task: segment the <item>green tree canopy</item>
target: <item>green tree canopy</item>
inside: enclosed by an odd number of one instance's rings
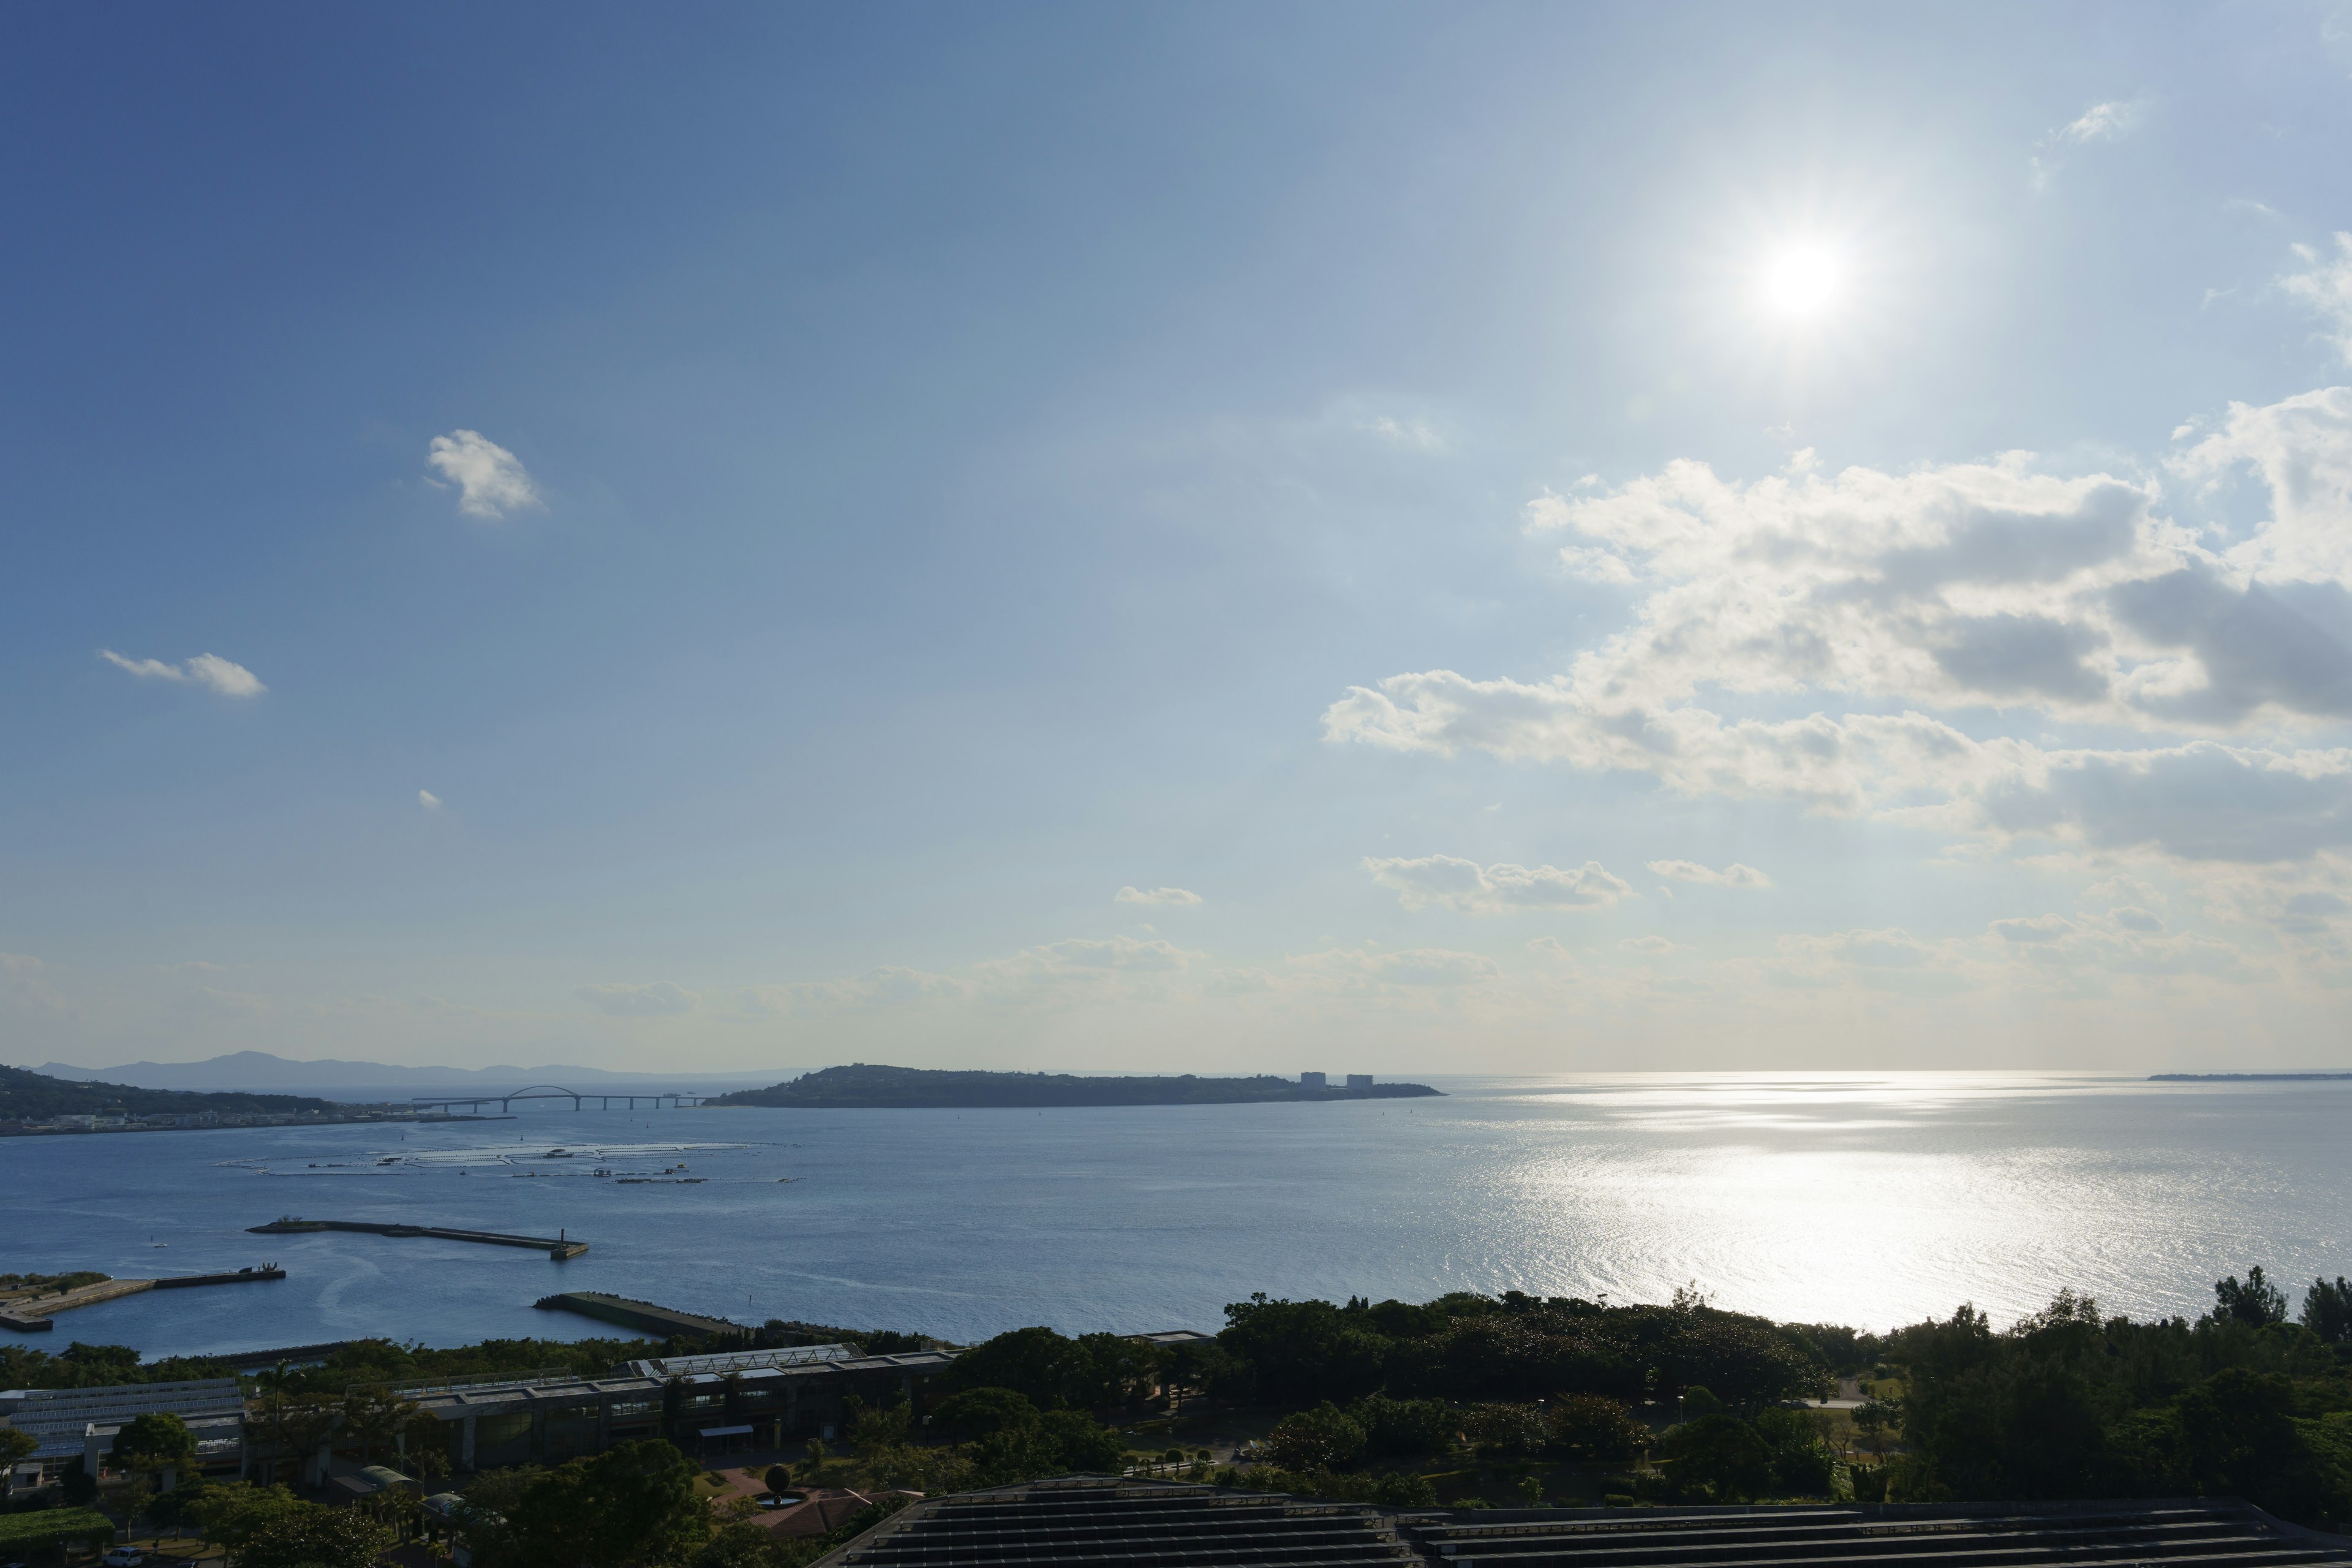
[[[1286,1469],[1339,1469],[1353,1464],[1363,1455],[1369,1441],[1364,1428],[1328,1401],[1310,1409],[1286,1416],[1275,1425],[1265,1442],[1272,1462]]]
[[[12,1426],[0,1426],[0,1471],[31,1457],[37,1448],[37,1441],[29,1434]]]
[[[682,1563],[705,1542],[712,1529],[709,1509],[695,1488],[698,1468],[666,1440],[623,1443],[595,1457],[573,1460],[530,1479],[501,1510],[502,1520],[477,1531],[478,1552],[488,1568],[653,1568]]]
[[[2306,1293],[2299,1317],[2300,1324],[2324,1342],[2335,1345],[2352,1345],[2352,1282],[2340,1275],[2331,1283],[2323,1278],[2315,1279]]]
[[[118,1463],[128,1469],[153,1470],[184,1465],[195,1455],[195,1440],[180,1415],[163,1412],[148,1412],[137,1415],[118,1429],[111,1451]]]
[[[1032,1400],[1013,1389],[996,1386],[968,1387],[943,1402],[929,1416],[932,1426],[959,1438],[983,1438],[1011,1428],[1036,1426],[1040,1413]]]
[[[264,1522],[249,1535],[236,1555],[237,1568],[373,1568],[377,1557],[394,1544],[394,1530],[352,1508],[331,1508],[298,1501]]]
[[[2287,1305],[2284,1293],[2267,1280],[2261,1265],[2251,1268],[2243,1283],[2233,1276],[2214,1283],[2216,1305],[2213,1316],[2255,1329],[2286,1321]]]

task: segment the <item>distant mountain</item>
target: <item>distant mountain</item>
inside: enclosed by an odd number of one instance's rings
[[[1442,1091],[1415,1083],[1383,1083],[1363,1088],[1312,1085],[1270,1076],[1244,1078],[1160,1077],[1080,1077],[1064,1074],[922,1069],[859,1064],[824,1068],[768,1088],[724,1095],[718,1103],[782,1108],[947,1108],[966,1109],[1092,1106],[1143,1106],[1315,1101],[1436,1096]]]
[[[200,1061],[183,1063],[140,1062],[97,1069],[51,1062],[35,1070],[52,1078],[72,1081],[118,1083],[144,1089],[207,1091],[365,1089],[423,1090],[509,1088],[552,1082],[569,1088],[632,1086],[639,1089],[759,1084],[772,1080],[775,1072],[681,1073],[655,1069],[615,1071],[567,1065],[482,1068],[418,1067],[338,1059],[294,1060],[258,1051],[244,1051]]]

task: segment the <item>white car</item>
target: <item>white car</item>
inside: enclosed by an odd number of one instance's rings
[[[141,1568],[145,1561],[145,1553],[141,1550],[131,1545],[116,1546],[106,1552],[103,1559],[104,1568]]]

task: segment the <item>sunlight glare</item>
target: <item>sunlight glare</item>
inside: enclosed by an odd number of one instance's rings
[[[1766,304],[1785,316],[1811,316],[1820,314],[1834,301],[1844,281],[1845,269],[1840,255],[1826,245],[1808,244],[1788,247],[1772,257],[1764,273],[1762,292]]]

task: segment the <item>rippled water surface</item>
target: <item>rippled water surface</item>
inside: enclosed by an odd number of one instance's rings
[[[1883,1328],[1972,1300],[2006,1321],[2071,1284],[2132,1315],[2202,1310],[2211,1279],[2259,1261],[2284,1282],[2352,1272],[2352,1083],[2160,1085],[2083,1076],[1911,1075],[1439,1079],[1446,1099],[1305,1105],[1010,1111],[536,1110],[511,1121],[394,1130],[364,1126],[0,1140],[0,1271],[95,1268],[127,1277],[281,1262],[286,1281],[138,1296],[64,1316],[44,1349],[80,1340],[133,1344],[151,1353],[256,1348],[380,1334],[444,1345],[505,1334],[578,1338],[613,1331],[530,1302],[560,1289],[601,1289],[752,1322],[772,1317],[915,1329],[963,1340],[1039,1321],[1071,1331],[1219,1326],[1223,1304],[1250,1294],[1425,1298],[1460,1289],[1660,1300],[1692,1280],[1722,1305],[1776,1316]],[[252,1236],[244,1228],[287,1214],[570,1235],[593,1249],[571,1263],[490,1247],[351,1235]]]

